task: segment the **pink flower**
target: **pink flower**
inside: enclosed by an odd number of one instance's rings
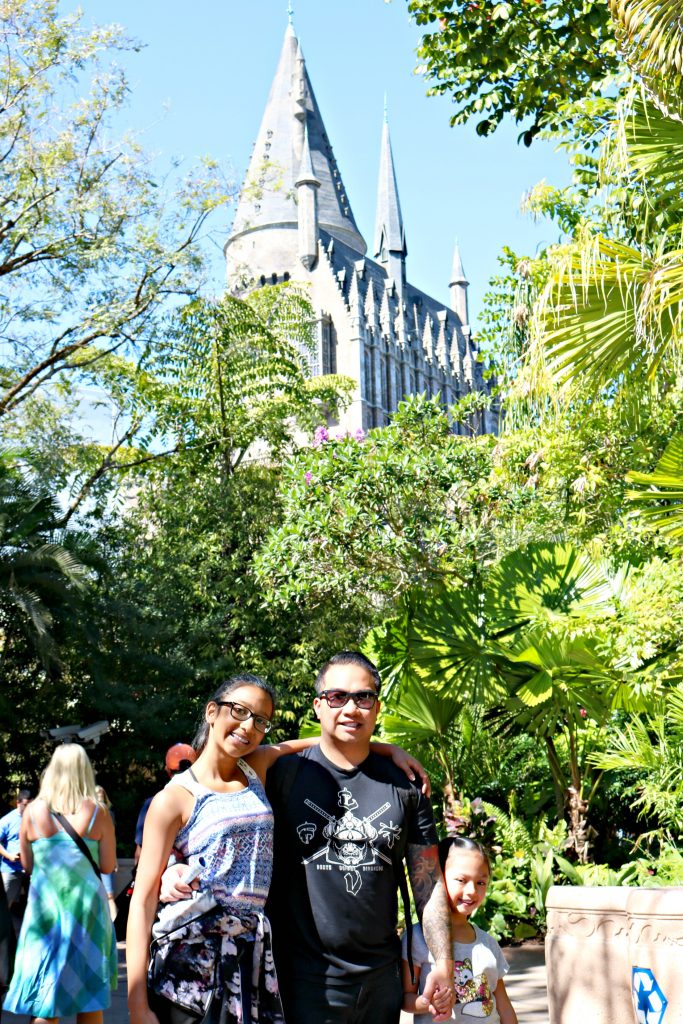
[[[365,439],[365,434],[362,428],[358,428],[355,432],[354,436],[356,441],[360,442]]]
[[[587,718],[587,712],[585,708],[581,708],[579,712],[581,717],[584,719]]]
[[[322,426],[318,426],[315,430],[313,442],[313,447],[319,446],[329,440],[329,433],[327,429]]]
[[[308,471],[305,474],[305,478],[306,484],[310,486],[312,482],[312,472]]]

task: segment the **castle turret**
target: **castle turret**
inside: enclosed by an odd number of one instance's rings
[[[467,289],[469,284],[464,272],[459,246],[456,241],[451,276],[449,284],[450,302],[451,307],[457,314],[463,327],[469,326],[468,303]]]
[[[400,298],[402,296],[406,281],[405,261],[407,254],[407,250],[393,159],[387,115],[385,110],[382,137],[373,253],[376,260],[383,265],[389,277],[393,279]]]
[[[300,167],[295,185],[297,192],[298,222],[298,251],[301,262],[307,270],[311,270],[317,261],[318,245],[318,191],[321,184],[313,170],[307,130],[305,129]]]
[[[229,279],[240,276],[242,267],[248,268],[253,280],[264,274],[269,281],[273,272],[277,276],[298,258],[299,190],[297,186],[303,161],[304,136],[308,136],[309,162],[317,182],[317,226],[362,255],[366,252],[366,245],[358,229],[310,81],[302,52],[291,23],[287,27],[279,61],[246,177],[238,202],[231,233],[225,247]]]

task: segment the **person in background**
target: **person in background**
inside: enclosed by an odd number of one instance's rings
[[[112,921],[116,920],[117,910],[114,893],[114,877],[117,867],[111,872],[102,874],[102,880],[109,903],[110,916]],[[108,811],[115,827],[115,817],[111,803],[105,790],[101,785],[97,785],[95,790],[98,803]]]
[[[168,749],[165,756],[165,771],[170,780],[175,774],[188,770],[197,758],[197,752],[187,743],[177,742]],[[136,847],[134,857],[136,866],[140,856],[146,815],[153,798],[151,795],[144,801],[137,818],[135,833],[135,839]]]
[[[15,809],[0,818],[0,874],[15,933],[18,935],[22,919],[28,880],[21,863],[19,836],[22,816],[32,797],[30,790],[23,788],[18,791]]]
[[[113,823],[107,810],[96,801],[94,772],[84,748],[75,743],[64,743],[56,748],[42,778],[39,794],[21,818],[20,843],[22,865],[31,876],[28,900],[17,947],[15,968],[3,1008],[10,1013],[30,1015],[36,1021],[54,1021],[63,1016],[77,1015],[78,1024],[102,1024],[104,1010],[110,1006],[112,989],[116,986],[117,952],[105,894],[99,873],[112,871],[116,863],[116,843]]]
[[[489,1024],[518,1024],[518,1018],[508,996],[503,979],[508,970],[508,966],[496,940],[469,920],[484,900],[490,877],[490,864],[484,849],[476,842],[463,836],[451,836],[439,842],[439,855],[451,909],[456,1003],[453,1012],[454,1020],[465,1023],[474,1018],[485,1018]],[[432,1024],[427,1000],[421,993],[434,964],[418,924],[413,934],[412,954],[415,980],[411,979],[405,935],[402,971],[404,993],[403,1010],[416,1015],[414,1024]]]

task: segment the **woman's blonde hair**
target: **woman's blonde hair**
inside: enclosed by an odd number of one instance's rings
[[[98,803],[102,806],[110,810],[112,806],[111,802],[105,790],[102,786],[98,784],[95,789],[96,797]]]
[[[51,811],[69,814],[77,812],[84,800],[88,799],[97,802],[95,778],[91,763],[85,750],[78,743],[65,743],[56,747],[51,759],[43,773],[38,798],[44,800]]]

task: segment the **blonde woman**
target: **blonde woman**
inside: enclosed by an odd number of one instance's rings
[[[79,1024],[102,1024],[103,1010],[109,1007],[112,988],[116,985],[116,948],[105,891],[95,865],[105,872],[113,870],[116,862],[114,829],[110,813],[97,802],[93,769],[84,749],[75,743],[58,746],[44,772],[38,796],[23,816],[20,834],[21,864],[31,876],[28,902],[18,943],[15,971],[2,1009],[17,1014],[29,1014],[38,1024],[76,1014]]]

